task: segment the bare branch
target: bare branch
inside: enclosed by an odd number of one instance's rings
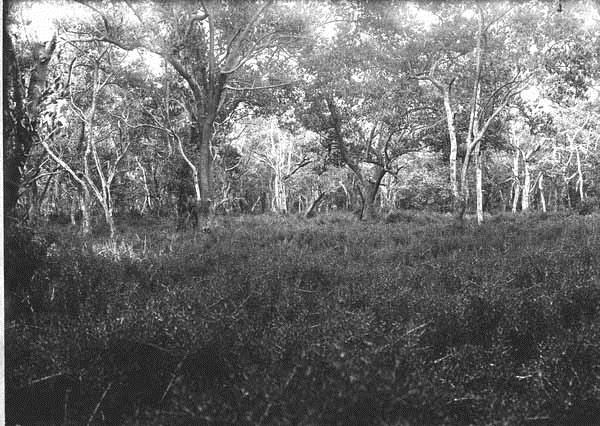
[[[274,0],[269,0],[262,6],[248,22],[243,30],[236,36],[232,40],[231,44],[231,49],[228,49],[228,53],[224,68],[221,72],[223,74],[230,74],[239,69],[242,63],[245,62],[242,58],[239,58],[240,54],[239,50],[241,46],[241,42],[245,39],[253,26],[259,22],[261,16],[266,9],[271,6]],[[239,63],[234,64],[235,60]]]
[[[125,0],[125,2],[128,7],[135,15],[138,20],[141,24],[145,24],[144,23],[140,15],[137,11],[133,6],[129,0]]]
[[[109,22],[105,14],[90,4],[89,2],[81,0],[75,0],[76,2],[81,4],[89,8],[98,14],[101,18],[103,22],[104,28],[107,35],[110,31],[110,29]]]
[[[224,88],[227,89],[237,91],[242,91],[261,90],[277,88],[289,86],[298,82],[298,80],[294,80],[294,81],[277,84],[269,85],[265,86],[235,87],[236,86],[225,85]]]
[[[312,163],[313,161],[314,160],[307,158],[309,157],[304,157],[301,161],[297,163],[293,170],[286,174],[283,178],[283,180],[287,180],[300,170],[302,168]]]
[[[49,146],[47,141],[59,128],[55,128],[46,138],[42,138],[40,142],[50,157],[65,170],[69,173],[74,180],[82,187],[86,187],[86,184],[69,165],[56,154]]]
[[[331,117],[331,123],[333,126],[335,137],[335,142],[337,143],[340,154],[344,162],[355,174],[361,182],[365,180],[360,169],[356,163],[348,156],[347,149],[341,130],[341,117],[339,116],[339,112],[332,97],[327,97],[325,101],[328,107]]]

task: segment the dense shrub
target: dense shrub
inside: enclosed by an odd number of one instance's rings
[[[592,213],[600,211],[600,198],[596,197],[587,197],[578,204],[577,208],[577,212],[581,215],[588,215]]]
[[[4,263],[5,267],[4,274],[4,284],[7,318],[10,319],[17,315],[27,312],[32,313],[42,308],[44,303],[43,272],[46,267],[46,255],[50,242],[34,234],[33,230],[23,225],[12,223],[8,223],[5,229],[4,246]]]

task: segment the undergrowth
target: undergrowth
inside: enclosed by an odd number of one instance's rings
[[[101,237],[83,240],[62,227],[31,234],[17,232],[7,235],[7,258],[12,261],[11,278],[12,301],[6,328],[7,416],[9,423],[120,424],[271,424],[416,425],[521,424],[550,425],[595,424],[600,418],[600,216],[500,216],[479,227],[470,223],[456,224],[446,216],[398,214],[379,224],[365,224],[346,214],[309,219],[278,217],[219,218],[212,223],[211,232],[175,232],[170,224],[120,226],[123,230],[113,242]]]

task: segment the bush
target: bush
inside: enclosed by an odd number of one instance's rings
[[[44,292],[43,283],[33,280],[37,275],[38,279],[46,267],[46,255],[50,242],[34,234],[32,229],[20,224],[9,223],[5,229],[4,249],[5,257],[4,262],[5,268],[4,272],[5,296],[7,304],[6,312],[9,320],[27,312],[31,313],[40,309],[43,303]]]
[[[578,206],[577,210],[580,215],[587,215],[591,214],[600,210],[600,199],[597,197],[588,197],[581,201]]]

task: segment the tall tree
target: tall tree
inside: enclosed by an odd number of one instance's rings
[[[3,150],[4,182],[4,206],[5,212],[9,212],[16,207],[22,178],[22,172],[30,152],[36,140],[40,116],[40,104],[43,98],[50,65],[56,46],[56,34],[50,40],[43,42],[36,42],[21,47],[29,51],[18,53],[7,25],[3,25],[3,72],[4,80],[3,117],[4,123]],[[4,2],[3,15],[6,23],[8,12],[8,2]],[[24,84],[26,72],[29,68],[28,85]]]
[[[198,154],[199,203],[207,206],[212,202],[213,190],[211,146],[219,114],[227,113],[227,106],[235,108],[235,96],[226,94],[232,92],[267,89],[285,83],[259,79],[255,72],[246,73],[251,78],[241,81],[234,77],[245,69],[256,69],[259,62],[272,64],[286,57],[285,50],[295,43],[295,35],[302,31],[302,22],[295,17],[292,5],[279,5],[275,16],[271,9],[273,1],[260,2],[248,1],[230,3],[198,1],[174,4],[157,2],[143,8],[138,4],[125,2],[127,7],[120,11],[121,16],[133,16],[137,24],[124,28],[116,23],[119,14],[106,12],[86,2],[101,17],[101,24],[95,28],[94,40],[110,43],[126,50],[143,49],[159,56],[174,69],[187,85],[183,102],[189,115],[190,141],[197,146]]]

